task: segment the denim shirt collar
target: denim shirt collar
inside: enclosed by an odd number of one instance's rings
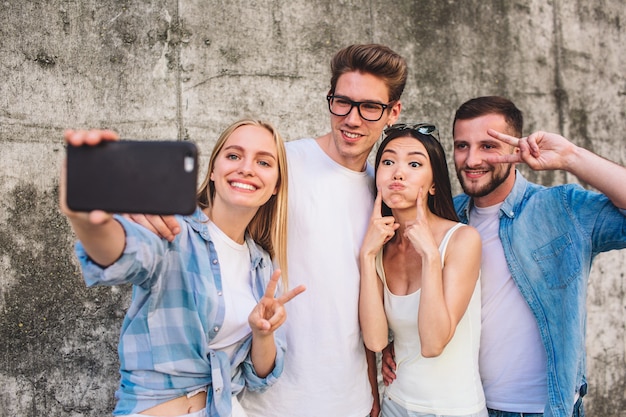
[[[510,218],[514,218],[516,213],[520,210],[523,200],[525,194],[528,187],[529,183],[523,175],[516,168],[515,173],[515,182],[513,187],[511,191],[505,199],[500,209],[502,213]]]

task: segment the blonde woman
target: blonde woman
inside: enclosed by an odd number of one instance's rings
[[[250,390],[261,390],[273,384],[282,372],[284,344],[274,331],[287,319],[283,304],[305,290],[302,285],[276,298],[280,270],[274,270],[272,259],[281,267],[285,261],[287,178],[285,151],[282,139],[270,124],[253,120],[241,120],[231,125],[222,133],[211,155],[207,174],[198,193],[198,208],[191,216],[176,216],[181,231],[171,243],[123,217],[102,212],[80,213],[70,211],[66,205],[62,186],[60,204],[79,240],[76,249],[87,286],[133,284],[133,298],[122,327],[119,347],[121,379],[114,416],[245,416],[235,397],[244,387]],[[65,132],[66,143],[74,145],[93,145],[105,140],[118,140],[117,134],[111,131],[70,131]]]

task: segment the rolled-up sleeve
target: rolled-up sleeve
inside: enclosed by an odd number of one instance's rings
[[[263,378],[258,376],[254,368],[251,358],[251,336],[241,348],[248,351],[247,355],[241,366],[245,383],[246,389],[253,391],[263,392],[269,387],[276,383],[283,371],[284,365],[284,356],[286,348],[286,343],[283,336],[283,332],[279,330],[274,333],[276,348],[276,356],[273,371]]]
[[[80,264],[85,282],[88,287],[103,285],[110,286],[130,283],[141,286],[150,285],[150,280],[157,276],[164,254],[167,249],[167,242],[161,239],[156,235],[143,227],[116,215],[114,218],[123,226],[126,237],[125,247],[121,256],[116,262],[109,266],[104,268],[93,262],[86,252],[80,241],[75,246],[75,252]]]

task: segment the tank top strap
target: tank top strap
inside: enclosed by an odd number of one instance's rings
[[[443,266],[446,250],[450,239],[452,235],[455,231],[461,227],[466,226],[465,224],[461,223],[457,223],[457,224],[450,228],[446,233],[439,246],[439,250],[441,255],[442,265]]]

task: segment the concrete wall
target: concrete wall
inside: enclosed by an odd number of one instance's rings
[[[328,87],[328,61],[336,50],[351,43],[376,42],[389,45],[409,59],[411,73],[404,99],[403,121],[430,120],[440,125],[446,149],[451,152],[450,125],[454,109],[463,101],[476,95],[499,94],[511,97],[526,114],[526,133],[539,128],[563,133],[577,143],[622,164],[626,163],[623,137],[626,126],[626,10],[622,0],[569,1],[441,0],[400,1],[216,0],[50,0],[46,1],[6,0],[0,7],[0,348],[0,416],[104,416],[112,410],[118,377],[116,347],[119,326],[129,299],[129,288],[85,289],[72,254],[73,236],[57,209],[57,175],[63,155],[62,130],[68,127],[106,127],[116,129],[124,138],[190,139],[207,153],[218,134],[230,121],[249,114],[273,121],[288,139],[325,133],[329,127],[325,98]],[[626,252],[602,254],[597,260],[589,287],[588,349],[590,389],[587,411],[590,416],[620,417],[626,407],[626,299],[625,290]],[[560,172],[529,175],[533,179],[548,184],[577,180]]]

